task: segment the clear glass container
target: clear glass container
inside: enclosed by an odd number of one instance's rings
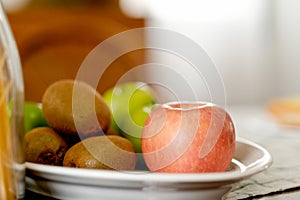
[[[24,144],[24,130],[23,115],[24,91],[22,73],[20,60],[16,44],[3,8],[0,2],[0,199],[2,200],[23,199],[25,192],[25,167]]]

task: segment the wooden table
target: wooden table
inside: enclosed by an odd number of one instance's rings
[[[230,107],[229,110],[232,114],[233,118],[235,122],[238,135],[253,141],[265,147],[272,155],[273,159],[273,163],[271,167],[265,171],[239,183],[235,186],[225,199],[227,200],[242,199],[300,199],[300,161],[299,157],[300,147],[300,128],[292,128],[279,125],[267,111],[265,106],[260,105],[258,106],[250,106]]]

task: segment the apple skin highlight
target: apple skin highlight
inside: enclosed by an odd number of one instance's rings
[[[170,102],[159,106],[151,112],[143,128],[141,145],[144,159],[150,171],[155,172],[178,173],[192,173],[215,172],[222,172],[227,170],[232,160],[235,148],[235,130],[233,122],[228,113],[222,108],[211,103],[201,102]]]

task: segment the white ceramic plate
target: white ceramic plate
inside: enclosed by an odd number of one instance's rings
[[[26,163],[26,179],[27,189],[34,192],[60,199],[103,199],[118,200],[137,199],[141,200],[148,199],[162,199],[166,200],[171,199],[220,199],[231,188],[231,184],[263,171],[271,165],[272,161],[271,155],[262,147],[246,139],[238,138],[236,149],[230,170],[222,173],[180,174],[153,173],[146,171],[124,172],[119,171],[101,170],[82,169],[50,166],[31,163]]]

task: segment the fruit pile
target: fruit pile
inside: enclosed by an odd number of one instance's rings
[[[145,112],[145,108],[149,109],[155,102],[150,90],[146,85],[139,83],[125,83],[109,90],[102,96],[93,88],[87,84],[83,82],[71,80],[62,80],[56,82],[48,87],[43,96],[41,105],[34,103],[25,102],[25,147],[26,161],[43,164],[72,167],[102,169],[133,170],[135,167],[137,159],[135,152],[141,152],[140,139],[143,124],[148,116]],[[123,126],[134,122],[128,121],[132,117],[127,117],[128,114],[137,117],[138,129],[122,128]],[[135,133],[137,138],[132,136],[131,132]]]
[[[43,95],[41,107],[30,105],[31,114],[27,113],[25,103],[25,125],[27,132],[25,136],[26,148],[26,160],[30,162],[60,166],[83,168],[119,170],[135,170],[141,163],[149,170],[155,172],[182,173],[223,172],[230,167],[235,148],[235,129],[232,119],[224,109],[214,104],[207,102],[170,102],[157,105],[152,92],[147,84],[136,82],[124,83],[111,88],[101,95],[91,86],[83,82],[71,80],[60,80],[49,86]]]

